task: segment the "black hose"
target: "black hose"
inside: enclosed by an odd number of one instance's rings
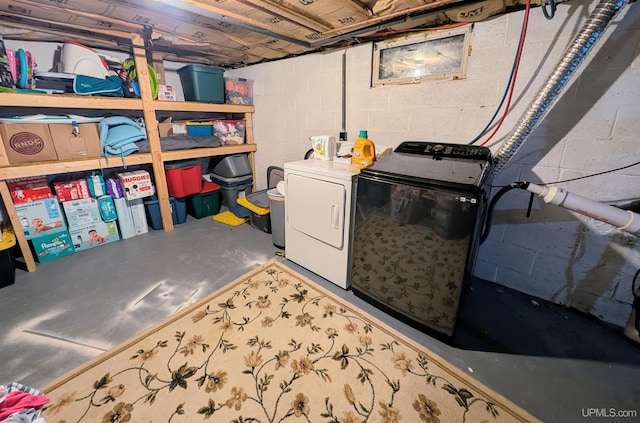
[[[501,188],[493,197],[490,202],[488,207],[486,219],[484,224],[483,231],[480,238],[480,244],[485,242],[489,235],[492,224],[492,217],[495,206],[502,196],[508,192],[513,189],[525,189],[528,184],[527,182],[515,182]]]

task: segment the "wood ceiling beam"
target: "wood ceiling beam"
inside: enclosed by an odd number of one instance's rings
[[[347,32],[350,30],[355,30],[402,16],[414,14],[449,6],[453,7],[459,3],[464,4],[466,0],[438,0],[427,4],[406,9],[396,12],[381,16],[377,16],[370,18],[365,21],[343,26],[342,27],[324,32],[322,35],[327,35],[337,33]]]
[[[285,2],[284,0],[260,0],[260,2],[268,4],[279,9],[293,17],[293,19],[298,19],[297,23],[300,25],[309,25],[306,27],[315,31],[323,32],[330,29],[335,28],[331,23],[315,15],[313,15],[303,10]],[[304,20],[305,24],[299,22]]]
[[[74,33],[78,31],[101,35],[118,39],[130,39],[130,32],[93,27],[88,27],[81,25],[63,22],[53,22],[44,19],[8,12],[0,11],[0,17],[4,17],[7,19],[3,22],[8,26],[24,29],[26,27],[32,30],[60,35],[65,33],[65,27],[76,31],[69,31],[69,33]],[[140,31],[142,27],[138,26],[135,32]]]
[[[61,13],[59,12],[66,13],[70,16],[80,16],[86,18],[95,20],[99,22],[106,22],[123,28],[123,31],[139,31],[142,29],[142,25],[130,22],[128,22],[106,16],[95,14],[67,8],[59,3],[56,5],[50,5],[39,3],[18,0],[13,3],[16,4],[21,5],[26,8],[36,8]],[[16,15],[31,19],[31,17],[29,16],[17,14]]]
[[[296,40],[301,43],[307,43],[306,40],[283,31],[277,30],[270,26],[263,23],[236,13],[230,12],[210,4],[205,0],[183,0],[182,3],[190,4],[198,8],[220,15],[224,18],[225,16],[249,26],[253,28],[260,29],[267,33],[273,34],[273,38],[282,38],[284,37],[292,40]],[[177,4],[176,7],[180,7]]]
[[[373,12],[369,9],[363,6],[359,1],[355,0],[346,0],[346,2],[350,4],[353,8],[360,12],[363,16],[370,17],[373,15]]]

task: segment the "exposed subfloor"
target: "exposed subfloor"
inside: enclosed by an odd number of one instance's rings
[[[256,266],[276,256],[271,236],[245,224],[235,228],[209,219],[189,218],[170,232],[158,231],[102,246],[37,266],[37,271],[30,273],[18,268],[14,284],[0,289],[0,384],[18,382],[37,388],[129,338],[237,278]],[[287,265],[357,306],[385,321],[404,335],[411,337],[545,422],[565,423],[583,420],[587,413],[636,410],[637,416],[621,421],[637,421],[640,415],[640,346],[623,336],[621,328],[610,326],[577,312],[539,300],[482,280],[473,280],[453,342],[446,343],[418,331],[388,316],[362,300],[283,258],[277,257]],[[613,421],[606,417],[591,417],[589,421]]]

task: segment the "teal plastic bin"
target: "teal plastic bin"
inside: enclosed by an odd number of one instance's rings
[[[224,80],[223,76],[224,70],[220,68],[196,64],[191,64],[178,69],[177,73],[179,74],[184,95],[186,101],[192,101],[214,103],[225,103]]]

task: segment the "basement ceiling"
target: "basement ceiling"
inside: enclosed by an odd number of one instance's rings
[[[481,21],[503,13],[522,9],[527,0],[486,0],[480,1],[458,0],[0,0],[0,32],[5,39],[61,42],[68,39],[96,48],[129,51],[126,35],[132,32],[143,33],[149,51],[154,51],[154,59],[206,64],[230,69],[320,51],[341,48],[351,44],[397,37],[407,33],[446,25]]]

